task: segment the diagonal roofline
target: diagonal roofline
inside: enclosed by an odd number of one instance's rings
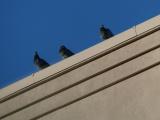
[[[2,102],[4,101],[20,94],[41,84],[45,83],[51,79],[55,78],[62,75],[87,63],[96,59],[125,45],[135,41],[136,40],[160,29],[160,15],[157,16],[145,22],[135,26],[113,37],[91,47],[73,56],[61,61],[56,64],[54,64],[47,68],[43,70],[39,71],[35,73],[6,87],[1,89],[0,92],[0,102]]]

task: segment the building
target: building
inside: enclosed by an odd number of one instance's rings
[[[96,45],[62,61],[34,74],[0,90],[0,119],[3,120],[160,120],[160,113],[159,115],[160,107],[160,15],[159,15],[141,24],[137,25],[130,29]]]

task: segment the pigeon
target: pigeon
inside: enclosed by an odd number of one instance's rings
[[[60,54],[64,59],[69,57],[75,54],[63,45],[61,46],[60,47],[59,52]]]
[[[44,59],[40,58],[37,51],[36,50],[34,57],[34,64],[41,70],[51,65],[48,64],[50,63],[47,63]]]
[[[111,33],[110,29],[104,27],[104,25],[101,25],[100,30],[100,34],[103,40],[105,40],[113,36],[114,36],[112,32]]]

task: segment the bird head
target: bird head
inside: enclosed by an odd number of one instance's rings
[[[61,45],[59,51],[60,54],[62,52],[67,48],[63,45]]]
[[[101,26],[102,27],[104,27],[103,23]]]
[[[37,51],[36,50],[34,55],[35,57],[39,56]]]
[[[36,59],[39,59],[40,58],[37,51],[35,51],[34,58],[34,62],[38,60]]]

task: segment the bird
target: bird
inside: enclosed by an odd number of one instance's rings
[[[114,35],[109,28],[105,28],[104,25],[101,25],[100,29],[100,33],[102,40],[105,40],[114,36]]]
[[[59,49],[59,54],[63,57],[61,58],[65,58],[64,59],[69,57],[73,55],[74,55],[74,53],[63,45],[61,45]]]
[[[44,60],[45,59],[40,58],[37,51],[35,51],[34,58],[34,64],[41,70],[49,66],[51,65]]]

